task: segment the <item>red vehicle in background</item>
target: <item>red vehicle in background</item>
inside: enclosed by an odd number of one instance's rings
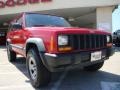
[[[7,47],[8,59],[11,63],[12,62],[16,60],[16,55],[19,54],[25,57],[26,59],[26,63],[27,69],[29,73],[31,84],[36,88],[40,87],[41,86],[46,85],[50,82],[51,78],[51,72],[62,71],[66,69],[73,69],[83,67],[84,70],[93,71],[95,71],[99,69],[103,66],[105,60],[109,59],[110,56],[113,55],[112,41],[112,37],[110,33],[102,31],[92,29],[84,28],[79,28],[71,27],[71,26],[65,19],[61,17],[48,15],[44,15],[37,13],[23,13],[17,18],[12,21],[10,25],[8,34],[7,35]]]

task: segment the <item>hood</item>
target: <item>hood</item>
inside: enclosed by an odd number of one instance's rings
[[[44,33],[42,34],[47,33],[52,33],[65,34],[111,34],[107,32],[106,31],[94,29],[84,28],[68,27],[31,27],[26,29],[30,30],[34,35],[35,32],[35,35],[40,33]]]

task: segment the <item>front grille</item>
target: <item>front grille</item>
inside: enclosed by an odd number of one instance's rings
[[[82,34],[80,35],[70,35],[71,38],[70,39],[71,44],[74,50],[84,50],[93,49],[97,49],[106,47],[107,43],[106,39],[106,35],[102,35],[90,34]]]

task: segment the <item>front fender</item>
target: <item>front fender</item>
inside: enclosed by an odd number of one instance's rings
[[[35,44],[37,47],[39,52],[45,52],[45,47],[42,39],[40,38],[29,38],[26,42],[26,46],[25,50],[29,44]]]
[[[29,46],[29,45],[33,44],[31,45],[36,45],[39,52],[39,54],[44,66],[47,68],[48,66],[45,60],[44,59],[44,54],[46,50],[42,39],[40,38],[29,38],[26,42],[26,46],[25,49],[27,54],[27,49]]]

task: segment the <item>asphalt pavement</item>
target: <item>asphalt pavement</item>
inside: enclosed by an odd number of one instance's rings
[[[95,72],[89,72],[81,70],[74,70],[70,71],[66,70],[65,72],[53,73],[52,77],[52,81],[51,82],[48,86],[38,89],[39,90],[120,90],[120,48],[116,47],[118,48],[115,48],[115,53],[110,59],[106,61],[104,65],[99,71]],[[29,80],[28,75],[26,68],[25,59],[21,57],[19,57],[15,63],[12,63],[8,62],[6,51],[6,49],[3,45],[3,47],[0,47],[0,90],[35,90],[31,85]]]

